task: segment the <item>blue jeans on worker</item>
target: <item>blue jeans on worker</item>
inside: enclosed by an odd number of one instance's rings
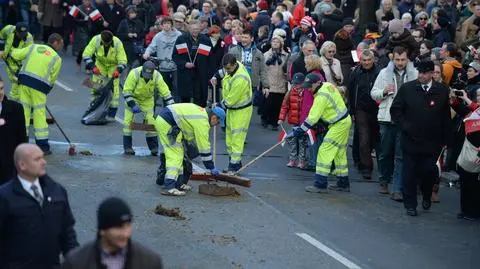
[[[379,184],[387,184],[393,180],[392,192],[397,192],[402,193],[402,180],[403,158],[401,143],[401,133],[400,129],[397,125],[389,123],[380,122],[380,143],[377,154],[379,170]]]

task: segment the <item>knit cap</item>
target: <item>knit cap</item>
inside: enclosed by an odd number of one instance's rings
[[[104,230],[115,227],[119,227],[126,223],[131,223],[133,218],[131,211],[129,207],[126,202],[119,198],[115,197],[110,197],[103,201],[100,205],[97,212],[97,226],[98,230]]]
[[[402,34],[404,31],[404,26],[403,22],[399,19],[394,19],[389,22],[389,32],[393,34],[394,33]]]

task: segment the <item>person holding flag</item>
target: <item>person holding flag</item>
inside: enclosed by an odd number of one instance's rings
[[[90,19],[89,15],[96,10],[92,5],[92,0],[82,0],[83,4],[78,7],[74,5],[70,8],[69,15],[74,19],[75,27],[75,37],[72,50],[73,55],[78,56],[76,55],[81,54],[91,38],[91,34],[92,22]]]
[[[17,85],[18,80],[17,75],[21,65],[21,62],[16,61],[12,58],[10,54],[13,49],[21,49],[29,46],[33,44],[33,39],[32,35],[28,31],[28,27],[24,22],[20,22],[15,25],[16,26],[10,25],[5,26],[0,32],[0,56],[5,62],[7,67],[6,71],[11,83],[10,100],[17,101],[19,100],[18,83]]]
[[[306,187],[306,192],[327,193],[327,188],[338,191],[350,192],[350,185],[348,175],[347,148],[349,133],[352,122],[340,91],[332,84],[327,82],[322,82],[320,77],[313,73],[309,73],[305,78],[304,87],[314,94],[314,101],[307,118],[300,127],[295,129],[293,133],[295,137],[301,137],[318,123],[322,123],[328,125],[328,130],[320,147],[317,154],[315,181],[313,186]],[[338,177],[337,184],[328,186],[328,177],[331,172]],[[332,162],[336,165],[332,172]]]
[[[200,34],[200,26],[198,22],[194,22],[189,25],[189,32],[181,35],[176,40],[172,58],[177,66],[178,74],[178,91],[181,102],[191,102],[193,97],[193,102],[198,105],[204,107],[207,105],[208,86],[209,78],[211,78],[213,73],[209,57],[212,44],[210,40],[205,36]]]
[[[91,71],[93,74],[93,82],[102,84],[104,78],[110,78],[114,79],[114,92],[112,101],[111,101],[108,113],[108,117],[113,118],[115,117],[119,103],[119,79],[122,72],[126,67],[127,61],[127,57],[122,42],[109,31],[104,29],[101,34],[93,37],[83,52],[83,59],[86,65],[86,69]],[[94,89],[91,89],[90,96],[92,100],[98,95],[98,91]],[[93,59],[93,58],[95,58],[95,63]]]

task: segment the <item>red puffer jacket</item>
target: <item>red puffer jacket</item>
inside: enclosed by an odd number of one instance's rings
[[[302,106],[302,95],[303,89],[299,88],[291,88],[291,90],[286,94],[282,103],[281,110],[279,116],[279,120],[285,121],[286,117],[288,113],[288,123],[292,125],[300,125],[300,114]]]

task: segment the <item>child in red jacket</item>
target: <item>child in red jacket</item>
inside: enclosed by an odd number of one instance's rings
[[[289,92],[285,95],[281,108],[278,121],[279,125],[283,123],[288,115],[288,123],[292,125],[294,128],[298,128],[302,123],[301,117],[302,107],[302,102],[304,91],[303,84],[305,76],[301,73],[297,73],[293,75],[292,83],[292,87]],[[297,167],[303,170],[306,166],[306,153],[308,146],[307,135],[300,138],[292,137],[287,137],[287,142],[290,148],[289,161],[287,165],[289,167]]]

